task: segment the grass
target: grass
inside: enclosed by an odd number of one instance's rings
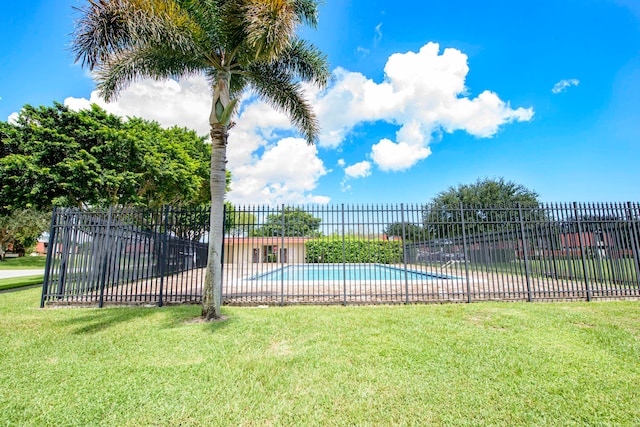
[[[223,308],[227,321],[212,324],[188,323],[200,313],[197,305],[158,308],[38,309],[39,289],[0,295],[0,412],[3,425],[111,425],[118,426],[173,425],[213,426],[218,425],[401,425],[474,426],[639,425],[640,417],[640,302],[554,303],[550,304],[499,303],[399,306],[247,308]]]
[[[45,269],[46,257],[44,256],[23,256],[25,257],[11,258],[6,258],[2,261],[0,261],[0,270],[12,270],[35,269]]]
[[[34,285],[43,283],[43,275],[34,275],[32,276],[23,276],[19,277],[11,278],[0,279],[0,291]]]

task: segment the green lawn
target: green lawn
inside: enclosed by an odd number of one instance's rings
[[[187,323],[199,313],[197,305],[158,308],[38,309],[40,290],[34,289],[0,295],[0,424],[44,426],[235,425],[328,425],[567,426],[572,425],[627,426],[640,425],[640,302],[554,303],[499,303],[399,306],[248,308],[224,308],[228,321],[211,324]]]
[[[11,278],[0,279],[0,291],[3,290],[12,289],[21,287],[34,285],[43,283],[43,275],[35,275],[31,276],[23,276],[19,277]]]
[[[45,269],[46,257],[44,256],[23,256],[25,257],[11,258],[7,258],[0,262],[0,270],[11,270],[34,269]]]

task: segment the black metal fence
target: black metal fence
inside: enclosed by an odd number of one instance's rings
[[[354,304],[481,301],[486,300],[550,300],[640,297],[640,261],[639,257],[640,207],[637,203],[564,203],[489,207],[440,205],[292,206],[269,207],[263,206],[237,207],[226,211],[222,293],[225,304]],[[154,304],[200,302],[206,264],[209,211],[201,209],[179,209],[167,207],[157,210],[117,210],[101,211],[55,210],[41,303],[141,303]]]
[[[111,209],[104,211],[82,211],[74,209],[56,209],[53,214],[43,288],[42,302],[98,303],[100,307],[106,302],[141,302],[162,305],[166,302],[199,302],[201,297],[200,292],[203,276],[197,272],[207,265],[207,244],[201,241],[208,231],[209,211],[205,209],[177,209],[168,207],[152,210]]]

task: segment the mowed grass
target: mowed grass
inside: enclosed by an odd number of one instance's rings
[[[41,285],[43,282],[43,275],[34,275],[32,276],[23,276],[11,278],[0,279],[0,291],[5,290],[28,286],[39,284]]]
[[[206,324],[189,322],[200,313],[197,305],[157,308],[39,309],[39,289],[0,295],[0,425],[224,426],[229,425],[386,425],[501,426],[640,425],[640,302],[548,303],[480,303],[467,305],[371,306],[347,307],[223,308],[228,321]]]
[[[10,258],[6,258],[0,262],[0,270],[44,269],[46,262],[46,256],[22,256],[24,257]]]

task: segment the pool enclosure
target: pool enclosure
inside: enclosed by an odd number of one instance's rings
[[[385,205],[236,206],[225,211],[222,295],[224,304],[356,304],[482,301],[486,300],[518,300],[522,301],[640,297],[638,245],[640,209],[637,203],[601,204],[564,203],[483,207],[479,206]],[[209,210],[205,209],[165,207],[157,209],[54,210],[41,304],[139,304],[200,303],[207,258]]]

